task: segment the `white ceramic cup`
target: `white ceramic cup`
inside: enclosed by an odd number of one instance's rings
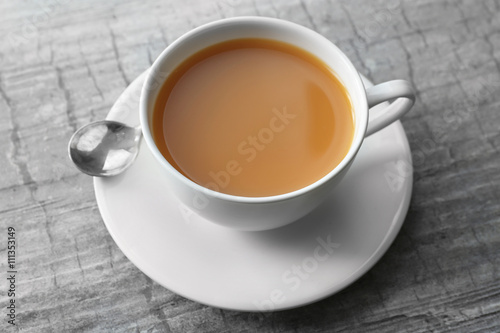
[[[398,119],[412,107],[415,97],[413,89],[407,81],[398,80],[382,83],[366,89],[363,84],[359,74],[348,58],[336,46],[323,36],[305,27],[286,21],[272,18],[256,17],[237,17],[217,21],[201,26],[183,35],[164,50],[151,67],[141,93],[140,110],[140,119],[145,141],[163,170],[170,184],[170,189],[183,204],[212,222],[235,229],[253,231],[271,229],[288,224],[306,215],[322,202],[347,172],[363,142],[365,137],[383,128]],[[166,160],[158,149],[151,133],[153,109],[158,92],[168,75],[184,60],[191,55],[211,45],[238,38],[262,38],[282,41],[299,47],[315,55],[329,66],[346,88],[350,96],[354,111],[355,127],[352,144],[345,158],[328,174],[314,183],[298,190],[280,195],[264,197],[247,197],[230,195],[214,191],[199,185],[181,174]],[[379,103],[396,99],[376,116],[369,119],[369,108]]]

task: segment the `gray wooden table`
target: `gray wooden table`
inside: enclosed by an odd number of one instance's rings
[[[0,6],[0,201],[0,331],[41,332],[448,332],[500,332],[500,1],[441,1],[365,0],[346,1],[281,0],[149,1],[141,0],[85,1],[68,0],[24,1],[1,1]],[[411,80],[419,96],[414,109],[402,121],[408,135],[414,163],[414,187],[410,210],[400,233],[384,257],[365,276],[340,293],[312,305],[266,315],[219,310],[184,299],[151,281],[125,257],[107,232],[97,208],[91,178],[78,172],[67,159],[67,140],[80,125],[103,118],[126,86],[149,66],[158,54],[180,35],[205,22],[238,15],[258,15],[285,18],[314,29],[336,43],[351,58],[360,71],[376,83],[395,78]],[[15,228],[15,297],[7,296],[11,287],[7,253],[9,227]],[[11,299],[15,299],[16,326],[7,323]]]

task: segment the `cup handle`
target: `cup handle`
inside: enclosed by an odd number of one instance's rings
[[[404,80],[392,80],[367,88],[366,91],[368,106],[370,108],[378,104],[393,99],[397,99],[384,109],[380,111],[376,117],[370,117],[365,137],[366,137],[382,129],[397,120],[410,110],[415,101],[415,91],[409,82]],[[372,112],[370,116],[374,115]]]

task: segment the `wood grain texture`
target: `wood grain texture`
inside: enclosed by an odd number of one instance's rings
[[[444,332],[500,332],[500,60],[500,1],[304,0],[105,1],[46,0],[42,1],[0,1],[0,138],[0,283],[1,331],[40,332]],[[412,148],[415,182],[410,210],[401,232],[385,256],[365,276],[337,295],[298,309],[267,314],[223,311],[189,301],[152,282],[124,256],[107,232],[96,205],[91,178],[78,173],[67,158],[66,145],[73,131],[85,123],[104,118],[116,98],[136,76],[146,69],[167,45],[194,27],[216,19],[242,15],[263,15],[290,20],[314,29],[336,43],[371,80],[379,82],[400,77],[412,81],[419,96],[413,111],[402,120]],[[17,327],[7,325],[6,235],[8,225],[17,228]]]

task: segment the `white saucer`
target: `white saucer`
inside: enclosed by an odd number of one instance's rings
[[[397,122],[366,139],[349,173],[325,204],[301,220],[279,229],[260,232],[240,232],[224,228],[203,219],[180,205],[170,192],[153,157],[144,142],[135,164],[122,175],[112,178],[94,178],[97,202],[105,224],[114,240],[127,257],[143,272],[158,283],[179,295],[204,304],[226,309],[248,311],[262,311],[292,308],[316,301],[336,293],[356,280],[369,270],[386,251],[399,231],[408,209],[412,186],[412,171],[410,149],[401,123]],[[143,73],[126,89],[107,117],[130,124],[138,124],[138,105],[140,90],[145,77]]]

